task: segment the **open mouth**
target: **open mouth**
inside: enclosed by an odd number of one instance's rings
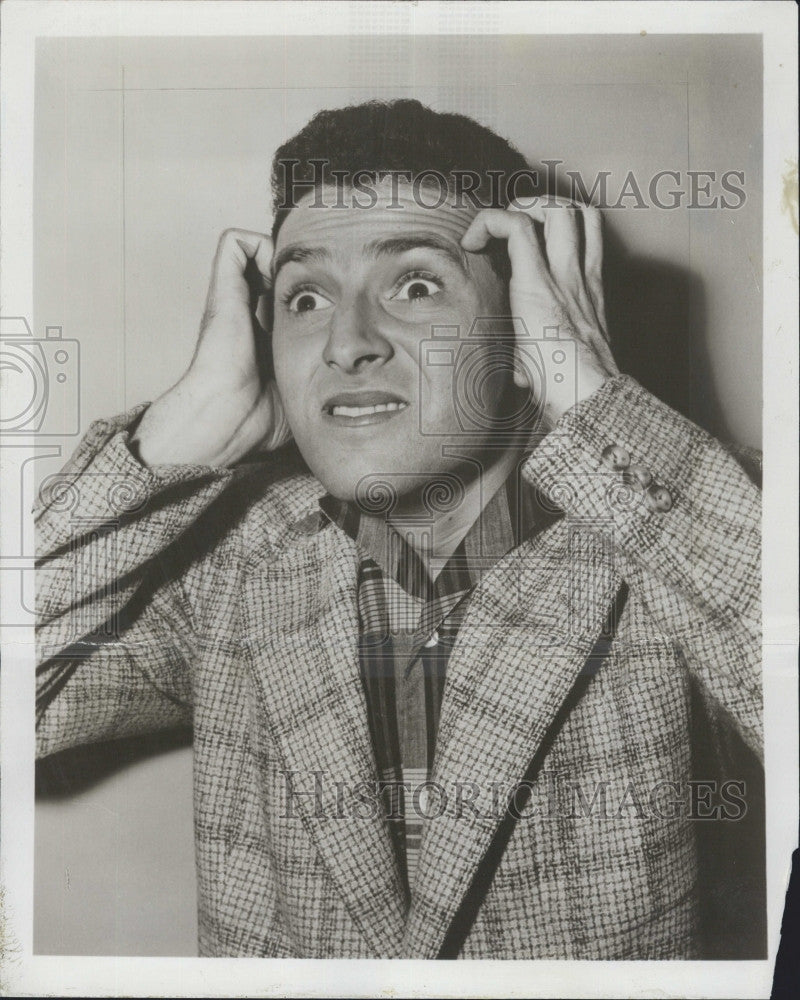
[[[408,408],[408,402],[395,394],[379,391],[366,391],[353,391],[340,393],[328,399],[322,408],[325,416],[341,424],[355,426],[380,422],[391,419]]]

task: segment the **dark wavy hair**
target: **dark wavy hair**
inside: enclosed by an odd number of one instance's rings
[[[409,171],[413,180],[424,172],[436,171],[445,178],[450,192],[456,189],[455,171],[470,171],[482,178],[475,192],[483,204],[504,208],[508,203],[505,184],[493,182],[489,170],[507,177],[521,171],[528,172],[528,164],[522,155],[511,143],[480,123],[461,114],[437,112],[413,99],[399,99],[390,101],[371,101],[338,109],[320,111],[300,131],[277,150],[273,159],[271,179],[274,219],[272,236],[274,240],[291,207],[287,179],[287,164],[291,164],[292,184],[321,185],[316,181],[333,184],[336,172],[349,177],[359,172],[376,180],[380,175],[400,171]],[[508,263],[504,248],[489,246],[489,253],[493,268],[505,278],[508,274]],[[532,185],[523,183],[516,188],[517,195],[534,193]],[[322,172],[314,165],[315,161],[326,161]]]

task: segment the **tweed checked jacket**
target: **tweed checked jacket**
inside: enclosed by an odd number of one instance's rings
[[[65,470],[45,485],[38,505],[38,753],[45,756],[74,745],[192,723],[200,954],[307,957],[436,957],[498,834],[497,790],[513,788],[538,756],[527,806],[517,818],[460,947],[462,958],[684,959],[698,955],[699,883],[695,806],[691,804],[693,691],[758,754],[761,746],[760,609],[760,495],[729,451],[626,376],[618,376],[566,414],[527,459],[523,474],[562,516],[498,562],[477,586],[449,662],[432,778],[450,793],[446,810],[426,820],[410,908],[406,907],[382,808],[365,793],[377,780],[357,659],[356,546],[318,513],[323,487],[283,452],[231,470],[190,467],[143,468],[127,448],[128,429],[142,408],[93,424]],[[656,509],[601,458],[608,444],[619,444],[672,495],[671,510]],[[618,615],[610,635],[607,620],[616,600]]]

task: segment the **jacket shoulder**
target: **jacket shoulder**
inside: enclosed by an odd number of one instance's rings
[[[324,487],[309,471],[294,445],[290,445],[269,455],[267,459],[252,462],[240,467],[231,488],[230,513],[238,520],[245,547],[245,563],[251,564],[276,554],[279,550],[303,537],[306,526],[319,514],[318,501],[325,493]]]
[[[761,489],[763,476],[763,454],[758,448],[727,442],[722,445],[740,465],[754,485]]]

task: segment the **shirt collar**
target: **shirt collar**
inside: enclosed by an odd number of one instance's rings
[[[521,475],[521,463],[485,505],[480,514],[436,578],[432,582],[426,559],[382,516],[365,513],[353,503],[339,500],[328,493],[320,499],[319,505],[325,518],[354,540],[362,556],[372,560],[412,596],[427,600],[462,593],[473,588],[478,582],[500,559],[544,525],[544,511],[537,505],[533,488]]]

